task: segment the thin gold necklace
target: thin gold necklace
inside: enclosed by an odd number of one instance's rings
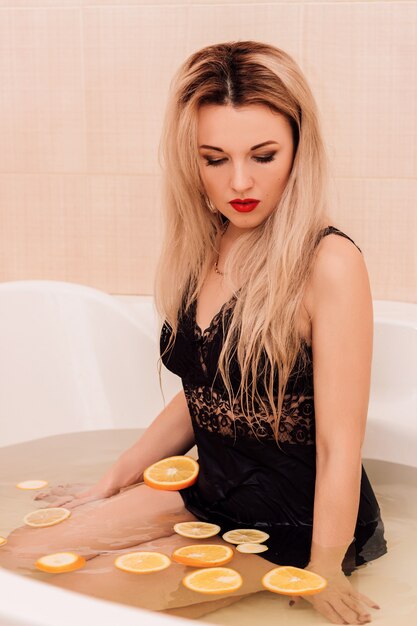
[[[220,251],[218,252],[216,263],[215,261],[214,269],[216,273],[222,276],[226,275],[225,274],[224,272],[220,272],[218,269],[218,264],[220,253]],[[228,227],[230,222],[228,221],[223,231],[222,232],[220,239],[222,238],[226,231]],[[220,246],[220,241],[219,243],[219,248]]]

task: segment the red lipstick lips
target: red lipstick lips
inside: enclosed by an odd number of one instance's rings
[[[230,203],[234,209],[240,212],[249,212],[255,209],[258,204],[261,201],[254,199],[249,198],[244,200],[238,199],[231,200]]]

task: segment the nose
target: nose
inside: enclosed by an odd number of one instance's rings
[[[238,193],[236,194],[242,194],[247,191],[253,187],[253,180],[250,174],[248,166],[243,163],[235,163],[233,167],[230,184],[232,189]]]

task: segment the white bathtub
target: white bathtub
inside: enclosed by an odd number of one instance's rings
[[[159,387],[156,365],[158,356],[157,319],[151,296],[112,296],[84,286],[50,281],[20,281],[0,284],[0,396],[1,446],[62,433],[105,428],[145,428],[164,406]],[[375,333],[371,392],[363,458],[376,459],[417,466],[417,304],[374,300]],[[0,626],[57,626],[57,613],[60,626],[90,626],[93,620],[102,626],[189,624],[189,620],[162,615],[65,591],[0,569]],[[162,378],[166,403],[181,387],[180,380],[164,368]]]

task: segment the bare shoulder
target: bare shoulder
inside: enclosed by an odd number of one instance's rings
[[[356,463],[363,443],[370,387],[373,334],[373,313],[372,298],[367,269],[363,255],[350,239],[334,234],[328,234],[320,242],[309,283],[309,301],[311,320],[316,438],[318,457],[336,455],[352,464]]]
[[[369,276],[363,254],[359,250],[350,240],[335,233],[331,233],[323,237],[318,245],[317,253],[308,285],[306,290],[305,305],[312,321],[321,303],[329,298],[340,298],[346,301],[351,296],[362,293],[364,298],[369,298],[370,292]]]

